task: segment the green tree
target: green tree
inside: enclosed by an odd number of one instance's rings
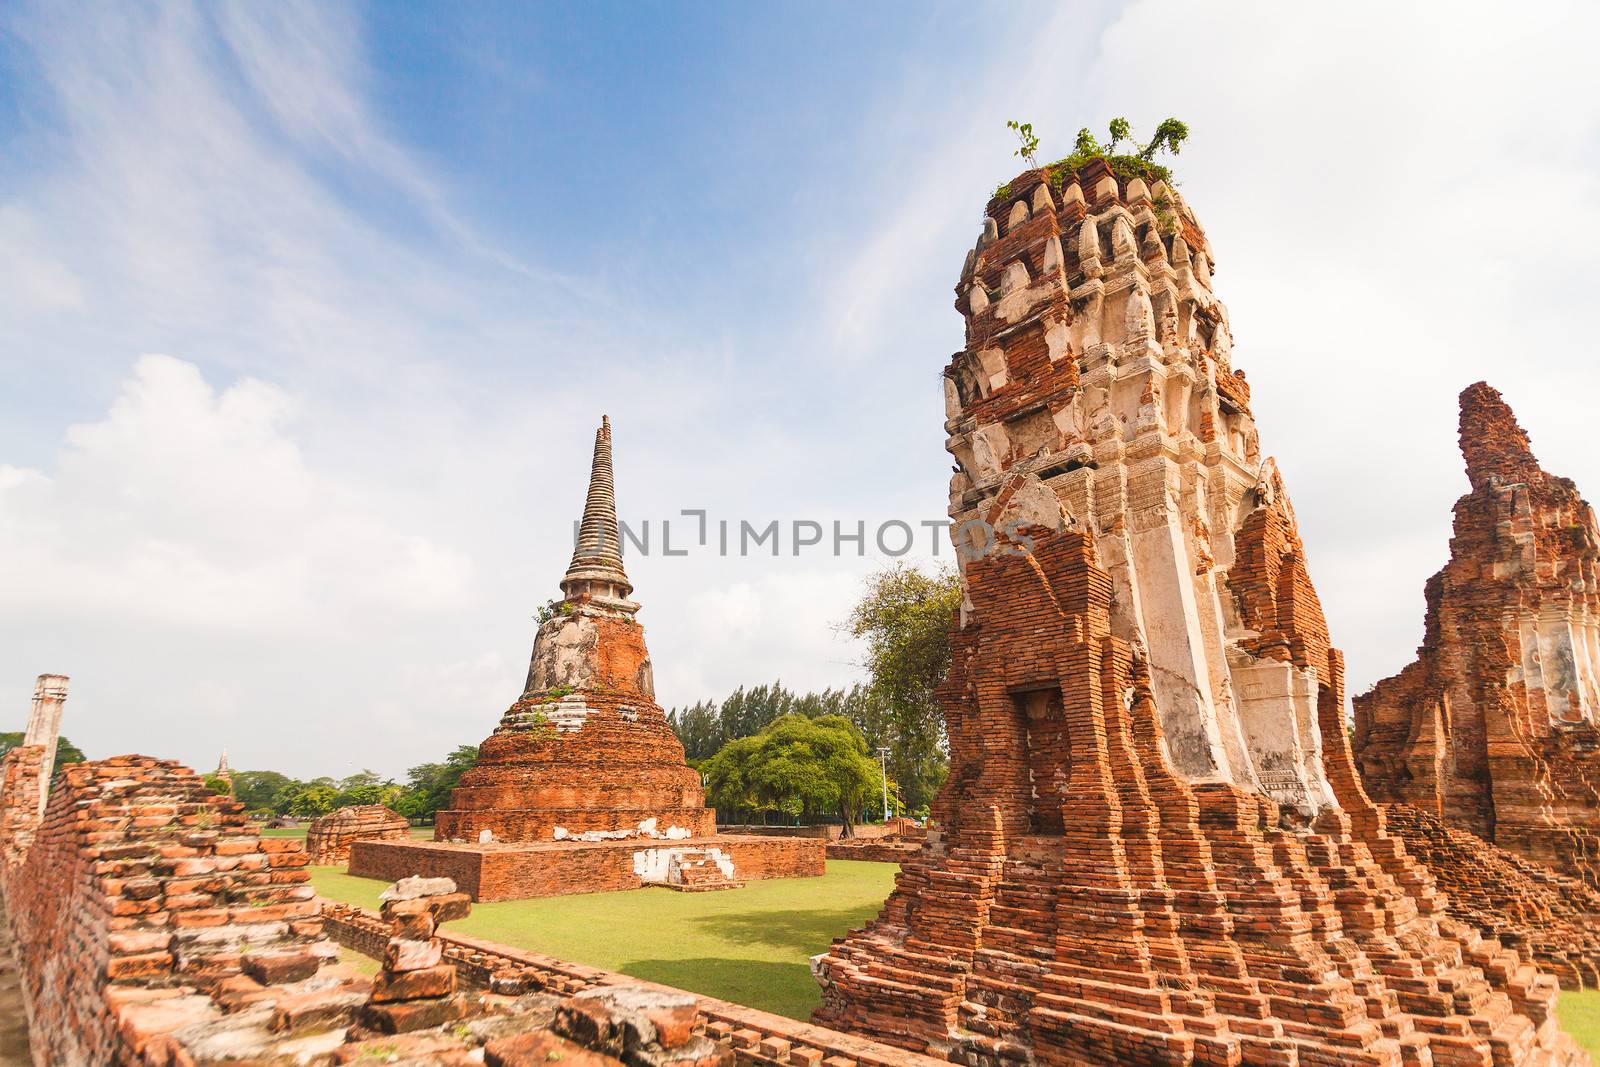
[[[867,642],[866,666],[870,677],[870,698],[861,710],[868,733],[888,748],[891,778],[901,784],[905,805],[916,810],[929,803],[943,780],[947,768],[942,714],[934,693],[949,666],[949,635],[955,624],[961,597],[958,574],[948,565],[929,573],[898,563],[871,576],[844,626],[848,633]]]
[[[836,714],[809,718],[799,713],[779,718],[756,735],[731,741],[703,765],[709,802],[724,812],[780,812],[792,818],[811,821],[837,814],[843,822],[845,835],[851,837],[864,809],[882,790],[882,775],[876,762],[869,756],[863,735],[849,720]]]
[[[334,809],[339,792],[332,784],[309,784],[304,786],[293,796],[288,805],[288,813],[299,817],[312,818],[326,814]]]
[[[87,759],[86,755],[65,736],[59,736],[52,774],[68,763],[81,762]],[[19,731],[0,732],[0,756],[22,744],[25,734]]]
[[[410,768],[407,773],[407,784],[392,806],[399,813],[409,818],[424,821],[431,821],[438,810],[448,805],[451,793],[462,775],[476,763],[478,750],[476,746],[465,745],[456,747],[441,763],[425,763]]]
[[[239,771],[233,773],[234,797],[246,805],[246,809],[251,811],[272,810],[275,796],[294,781],[285,775],[274,771]]]
[[[703,700],[682,710],[675,708],[668,712],[668,721],[684,748],[686,756],[691,762],[710,757],[720,748],[723,740],[720,721],[718,717],[718,705],[708,700]]]
[[[859,685],[846,689],[829,689],[796,693],[779,682],[747,688],[742,686],[719,703],[707,700],[682,709],[674,708],[668,712],[668,721],[685,749],[686,756],[694,765],[715,754],[729,741],[759,733],[765,726],[787,714],[801,714],[811,718],[831,714],[842,715],[866,730],[865,708],[869,701],[868,689]],[[869,744],[877,744],[877,735],[867,730]]]
[[[205,786],[212,794],[223,796],[233,796],[233,788],[228,777],[208,773],[202,779]]]

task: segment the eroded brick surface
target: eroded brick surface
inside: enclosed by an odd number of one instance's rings
[[[342,865],[348,862],[350,847],[357,840],[392,841],[409,840],[409,823],[404,817],[382,805],[351,805],[336,810],[313,820],[307,830],[306,847],[311,863],[317,865]]]
[[[1472,490],[1456,502],[1449,563],[1427,583],[1424,639],[1415,662],[1355,700],[1358,759],[1370,793],[1381,801],[1412,805],[1502,847],[1600,888],[1600,576],[1600,533],[1593,511],[1570,480],[1549,474],[1538,465],[1526,435],[1497,391],[1480,382],[1461,394],[1460,442]]]
[[[996,202],[956,291],[969,342],[946,371],[953,535],[963,554],[964,604],[941,697],[950,740],[951,774],[933,810],[941,832],[902,872],[881,916],[815,961],[825,995],[816,1020],[971,1064],[1537,1064],[1586,1062],[1552,1021],[1556,982],[1511,950],[1446,915],[1428,871],[1409,856],[1360,787],[1343,727],[1343,662],[1330,641],[1281,476],[1259,449],[1244,373],[1231,366],[1227,311],[1211,291],[1211,249],[1192,214],[1169,187],[1119,179],[1098,162],[1058,183],[1030,171]],[[997,531],[1002,551],[973,552],[984,529]]]
[[[33,1021],[32,1038],[36,1058],[48,1063],[112,1063],[145,1053],[146,1047],[173,1028],[213,1019],[222,1014],[206,994],[247,970],[285,982],[308,978],[336,948],[321,937],[320,914],[304,870],[305,856],[298,841],[260,839],[242,813],[242,804],[210,794],[198,776],[175,763],[135,755],[69,765],[56,777],[45,814],[21,848],[7,847],[3,875],[6,908]],[[32,799],[24,792],[4,795],[6,825]]]

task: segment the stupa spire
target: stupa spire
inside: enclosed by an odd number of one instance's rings
[[[615,497],[611,429],[608,417],[603,416],[601,426],[597,429],[587,497],[572,559],[561,583],[564,596],[569,602],[588,599],[631,612],[638,608],[627,598],[633,589],[623,567]]]

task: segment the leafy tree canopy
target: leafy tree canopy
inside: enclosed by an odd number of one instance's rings
[[[877,762],[870,757],[862,732],[840,715],[824,715],[812,718],[794,712],[775,721],[755,735],[732,741],[703,764],[709,802],[725,813],[775,810],[793,818],[812,820],[838,814],[850,836],[865,807],[881,794],[882,776]]]
[[[58,738],[57,749],[52,770],[52,774],[65,764],[84,761],[88,757],[64,735]],[[20,731],[0,732],[0,756],[22,744],[25,734]]]
[[[869,706],[880,709],[885,721],[876,725],[888,748],[891,777],[900,783],[907,806],[918,810],[930,803],[947,770],[942,713],[934,694],[949,665],[949,635],[956,622],[961,598],[958,574],[947,565],[929,573],[898,563],[871,576],[845,624],[848,632],[867,643],[865,665],[871,677]]]

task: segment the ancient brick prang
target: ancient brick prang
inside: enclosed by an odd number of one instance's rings
[[[654,837],[678,839],[715,833],[715,812],[706,808],[699,775],[686,765],[683,749],[655,701],[649,656],[621,556],[614,497],[611,429],[607,419],[597,432],[589,491],[573,557],[562,583],[563,597],[537,632],[524,694],[504,715],[497,730],[480,745],[477,764],[463,775],[447,810],[437,813],[437,840],[530,842],[582,838]]]
[[[408,840],[410,823],[402,816],[383,805],[349,805],[312,820],[307,830],[306,847],[311,863],[317,865],[341,865],[348,862],[351,844],[359,840]]]
[[[1455,504],[1450,562],[1427,583],[1424,639],[1416,661],[1356,700],[1356,749],[1369,793],[1381,801],[1411,804],[1501,846],[1600,888],[1600,533],[1593,511],[1571,482],[1540,469],[1524,432],[1499,394],[1483,382],[1461,393],[1460,443],[1472,489]]]
[[[1211,291],[1211,250],[1191,212],[1165,184],[1119,179],[1097,161],[1075,174],[1025,173],[995,202],[957,290],[969,342],[946,371],[953,535],[962,558],[964,603],[941,696],[950,743],[950,775],[933,809],[942,833],[902,869],[882,916],[816,961],[824,998],[817,1020],[969,1064],[1537,1064],[1585,1062],[1552,1017],[1557,983],[1510,949],[1445,914],[1427,870],[1410,858],[1361,789],[1343,727],[1343,670],[1308,576],[1305,553],[1280,476],[1259,450],[1244,375],[1231,367],[1227,313]]]

